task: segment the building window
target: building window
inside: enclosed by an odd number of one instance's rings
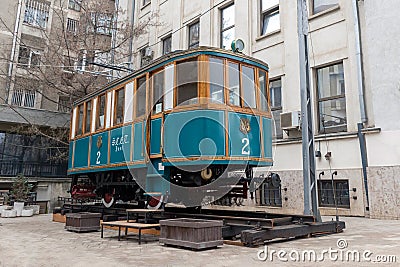
[[[115,91],[115,110],[114,121],[114,125],[117,125],[123,123],[124,112],[125,98],[125,91],[123,87],[122,89]]]
[[[214,103],[224,103],[224,70],[224,61],[221,59],[210,57],[209,59],[210,87],[210,101]]]
[[[36,93],[37,92],[33,90],[17,89],[13,91],[12,99],[11,100],[11,104],[13,105],[25,107],[29,107],[33,108],[35,105]]]
[[[198,65],[197,58],[187,60],[180,62],[176,64],[177,76],[177,105],[187,105],[196,104],[198,101]]]
[[[47,25],[49,14],[49,5],[45,3],[33,0],[27,0],[26,3],[24,18],[24,23],[37,27],[39,27],[45,29]]]
[[[319,207],[335,207],[335,198],[336,196],[337,207],[344,208],[350,208],[349,185],[348,180],[318,180],[318,191]]]
[[[113,16],[110,14],[92,12],[91,15],[92,31],[96,33],[108,35],[112,35],[112,30]]]
[[[273,173],[270,175],[264,180],[259,188],[260,196],[260,205],[270,206],[277,207],[282,207],[282,206],[281,184],[279,175],[275,173]]]
[[[106,95],[104,94],[98,97],[97,108],[97,113],[96,126],[96,130],[101,129],[103,129],[105,126],[105,119],[106,101]]]
[[[145,114],[146,112],[146,76],[144,76],[142,77],[137,79],[137,88],[135,93],[136,103],[136,117],[139,117]]]
[[[313,14],[315,14],[324,11],[337,5],[338,5],[338,0],[313,0],[312,3],[312,8]]]
[[[199,47],[199,41],[200,27],[200,23],[198,22],[195,23],[190,25],[189,28],[189,36],[188,47],[190,48],[194,48]]]
[[[261,35],[265,35],[278,30],[280,29],[280,21],[279,4],[279,0],[261,0]]]
[[[153,56],[153,52],[151,48],[149,47],[145,47],[140,50],[140,66],[142,67],[151,63]]]
[[[72,10],[79,11],[81,10],[81,4],[82,0],[69,0],[68,7],[68,8]]]
[[[41,51],[36,50],[28,47],[22,46],[21,46],[19,50],[18,60],[18,64],[20,67],[29,68],[36,68],[41,65],[40,64]]]
[[[77,33],[79,24],[79,21],[69,18],[67,18],[67,22],[66,29],[67,31],[73,33]]]
[[[162,53],[163,55],[167,54],[171,52],[172,41],[172,37],[171,35],[163,39],[162,44],[163,42],[163,49]]]
[[[58,111],[60,112],[69,113],[71,110],[71,104],[70,97],[68,96],[59,96],[58,105]]]
[[[221,41],[221,48],[226,49],[230,49],[232,41],[235,39],[235,6],[231,5],[221,10],[221,37],[220,35]]]
[[[151,3],[151,0],[143,0],[143,6],[145,6]]]
[[[321,133],[330,132],[346,131],[347,129],[345,89],[343,62],[338,64],[316,69],[317,79],[318,103],[319,121],[319,130]]]
[[[67,72],[72,72],[76,69],[75,68],[76,59],[71,57],[67,55],[63,57],[63,70]]]
[[[274,132],[272,134],[273,138],[280,139],[284,138],[283,137],[283,133],[281,127],[280,115],[282,112],[282,96],[281,98],[282,84],[281,79],[277,79],[279,80],[274,80],[270,81],[270,90],[271,106],[271,110],[275,126],[275,128],[271,130]]]

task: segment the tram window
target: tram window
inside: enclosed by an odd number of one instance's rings
[[[117,125],[123,123],[124,111],[125,100],[124,102],[125,95],[125,91],[123,87],[122,89],[116,91],[115,94],[115,104],[114,102],[115,107],[114,124],[115,125]]]
[[[255,108],[256,106],[255,88],[254,77],[254,68],[249,67],[245,66],[242,66],[242,78],[243,92],[243,96],[244,106],[246,107]]]
[[[92,109],[92,103],[93,102],[89,101],[87,102],[86,103],[86,109],[85,126],[85,133],[89,133],[91,130],[91,125]]]
[[[96,130],[101,129],[103,129],[105,125],[105,115],[106,99],[106,95],[104,94],[98,97],[97,110],[98,108],[96,123]]]
[[[137,80],[137,89],[135,93],[136,103],[136,117],[138,117],[144,115],[146,110],[146,76],[143,76]]]
[[[210,82],[210,98],[211,102],[218,103],[224,103],[224,63],[222,59],[212,58],[209,59]]]
[[[78,112],[77,125],[76,129],[77,129],[76,135],[79,136],[77,135],[82,135],[83,133],[83,123],[84,109],[84,105],[82,104],[78,106]]]
[[[262,70],[259,70],[259,80],[260,98],[261,105],[260,109],[264,111],[268,111],[268,94],[266,90],[267,90],[267,79],[266,72]]]
[[[196,104],[198,100],[197,101],[198,93],[198,67],[197,58],[195,58],[190,60],[181,62],[177,64],[177,105],[187,105]]]
[[[163,102],[164,82],[164,70],[153,75],[153,111],[156,115],[156,113],[160,113],[163,109]]]
[[[229,104],[233,105],[240,106],[240,90],[239,69],[239,65],[235,63],[230,63],[228,64],[229,70],[229,83],[228,87],[229,91]]]
[[[174,92],[174,73],[175,73],[174,69],[174,65],[169,65],[165,67],[165,74],[164,103],[164,110],[170,110],[173,108]]]

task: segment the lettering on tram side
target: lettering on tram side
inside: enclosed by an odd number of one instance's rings
[[[114,150],[115,148],[115,152],[118,152],[123,150],[123,145],[125,144],[129,144],[129,141],[128,134],[124,134],[126,135],[121,135],[120,137],[116,137],[112,138],[111,146],[112,146]]]

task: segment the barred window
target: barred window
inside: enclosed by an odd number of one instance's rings
[[[79,21],[69,18],[67,18],[67,22],[66,29],[67,31],[73,33],[77,33],[79,25]]]
[[[232,41],[235,39],[235,5],[231,5],[221,10],[221,40],[220,42],[221,48],[228,49],[230,49]]]
[[[111,14],[107,14],[97,13],[93,12],[92,14],[91,12],[91,20],[93,29],[92,30],[97,33],[101,34],[110,35],[112,34],[112,29],[113,17]]]
[[[72,10],[79,11],[81,10],[81,6],[82,0],[69,0],[68,7],[68,8]]]
[[[35,105],[36,93],[37,92],[33,90],[17,89],[13,91],[12,99],[11,100],[11,104],[13,105],[25,107],[29,107],[33,108]]]
[[[350,208],[349,185],[348,180],[318,180],[318,189],[319,207],[335,207],[335,198],[336,196],[337,207],[346,208]]]
[[[27,24],[45,29],[46,28],[49,16],[49,5],[43,2],[32,0],[26,0],[25,9],[24,20],[23,22]]]
[[[277,207],[282,207],[281,183],[281,181],[279,175],[275,173],[273,173],[270,175],[264,180],[259,188],[260,196],[260,205],[270,206]]]

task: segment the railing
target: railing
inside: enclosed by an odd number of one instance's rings
[[[49,162],[41,162],[7,161],[0,161],[0,176],[10,177],[14,177],[18,175],[18,174],[22,174],[27,177],[67,177],[67,170],[68,166],[67,162],[59,162],[55,163]]]

